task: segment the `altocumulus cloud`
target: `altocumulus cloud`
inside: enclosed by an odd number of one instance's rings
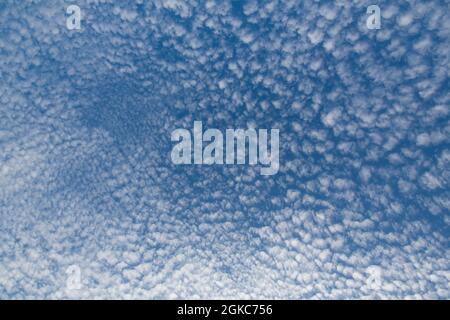
[[[450,200],[449,106],[450,26],[447,1],[379,1],[383,21],[379,30],[366,29],[368,1],[162,1],[76,1],[82,12],[81,30],[67,30],[65,10],[69,2],[5,0],[0,5],[0,298],[450,298],[449,248]],[[191,128],[194,120],[203,121],[205,128],[280,128],[280,171],[274,176],[261,176],[256,166],[175,166],[170,160],[170,133],[176,128]],[[81,290],[67,288],[68,266],[80,267]]]

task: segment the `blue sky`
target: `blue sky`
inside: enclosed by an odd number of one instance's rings
[[[447,1],[265,1],[86,1],[3,1],[0,8],[0,299],[115,298],[220,298],[299,299],[402,298],[450,299],[449,227],[450,189],[449,110],[450,35],[449,6]],[[207,128],[278,128],[280,132],[280,171],[274,176],[261,176],[259,166],[237,165],[172,165],[170,133],[177,128],[192,129],[196,119]],[[81,7],[81,31],[67,30],[65,9],[70,3]],[[373,3],[381,6],[381,30],[368,30],[366,8]],[[67,267],[76,265],[81,273],[81,289],[67,289]]]

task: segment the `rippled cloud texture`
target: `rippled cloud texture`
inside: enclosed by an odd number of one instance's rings
[[[450,191],[449,109],[450,33],[448,1],[379,1],[382,18],[380,30],[366,29],[368,1],[149,1],[34,1],[5,0],[0,2],[0,298],[428,298],[450,299],[449,281]],[[177,128],[192,128],[194,121],[203,121],[204,128],[280,128],[280,170],[275,176],[261,176],[257,165],[172,165],[170,133]],[[76,3],[82,10],[81,31],[66,29],[66,6]],[[81,289],[70,289],[67,271],[71,265],[80,268]]]

